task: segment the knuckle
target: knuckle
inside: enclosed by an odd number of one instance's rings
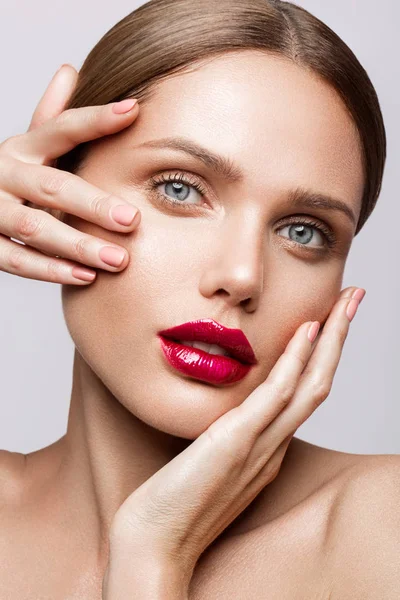
[[[280,461],[279,461],[272,459],[270,460],[269,460],[265,467],[265,469],[263,475],[267,475],[266,476],[269,482],[272,482],[277,476],[280,470]]]
[[[279,395],[279,400],[278,398],[279,404],[283,407],[287,405],[289,403],[293,396],[295,392],[295,386],[290,384],[286,382],[286,383],[279,387],[278,393]]]
[[[59,280],[60,275],[58,266],[57,262],[54,261],[56,260],[49,260],[46,267],[46,277],[48,281],[53,282],[58,282]]]
[[[263,447],[259,458],[256,462],[255,468],[255,472],[261,477],[263,481],[267,484],[273,481],[279,473],[281,466],[282,459],[273,448]],[[267,459],[267,455],[269,458]]]
[[[272,381],[273,392],[277,397],[279,403],[284,406],[288,403],[294,394],[296,390],[296,383],[286,378],[282,377],[278,380]]]
[[[54,117],[54,121],[55,125],[59,128],[63,128],[70,123],[76,113],[76,109],[67,109],[62,112]]]
[[[16,233],[16,238],[24,241],[38,236],[44,225],[44,220],[42,211],[34,211],[31,209],[18,210],[15,218],[14,229]],[[40,212],[41,216],[40,217],[35,214]]]
[[[44,197],[52,199],[60,194],[65,188],[67,184],[67,177],[59,172],[55,169],[51,169],[51,170],[41,177],[39,181],[39,194]]]
[[[44,127],[55,127],[56,129],[61,131],[63,135],[71,144],[76,145],[80,142],[75,132],[74,127],[71,127],[71,125],[76,119],[76,114],[79,109],[72,108],[64,111],[55,117],[53,122],[46,122]]]
[[[225,422],[219,422],[218,425],[212,425],[206,430],[205,434],[208,440],[213,446],[220,445],[224,447],[232,442],[232,428]]]
[[[10,270],[14,272],[18,272],[22,271],[22,267],[25,265],[24,250],[20,246],[20,244],[16,244],[17,248],[12,248],[8,253],[7,263]]]
[[[73,252],[75,256],[78,260],[80,262],[85,262],[86,259],[88,254],[88,247],[87,249],[88,244],[86,239],[81,237],[73,241]]]
[[[312,396],[314,404],[318,406],[324,401],[329,394],[331,389],[331,384],[327,379],[315,378],[310,383],[312,392]]]
[[[111,198],[111,194],[104,196],[97,196],[91,199],[89,207],[92,214],[98,219],[100,219],[104,213],[104,207],[108,205]]]
[[[231,467],[242,466],[244,461],[248,454],[248,445],[246,439],[240,431],[240,425],[233,422],[231,418],[225,418],[225,414],[221,420],[221,418],[210,426],[204,433],[205,438],[207,442],[214,449],[218,451],[219,456],[225,456],[226,464]],[[240,440],[240,444],[238,444],[238,437]]]

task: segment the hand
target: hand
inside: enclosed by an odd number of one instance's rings
[[[140,223],[140,211],[123,199],[112,195],[87,182],[77,175],[51,167],[52,161],[84,142],[115,133],[131,124],[138,115],[138,102],[128,113],[116,114],[112,109],[117,105],[93,106],[63,110],[76,84],[78,74],[72,66],[66,64],[53,78],[34,112],[30,126],[26,133],[10,137],[0,144],[0,270],[28,278],[58,283],[83,285],[95,279],[96,271],[84,269],[82,264],[115,272],[127,267],[129,259],[126,249],[109,242],[79,231],[55,218],[46,209],[69,213],[108,229],[120,232],[130,232]],[[111,209],[121,205],[134,210],[139,215],[131,225],[122,225],[111,219]],[[99,253],[102,248],[110,246],[123,252],[123,262],[117,267],[109,265],[101,260]],[[92,274],[91,279],[82,280],[85,271]],[[22,245],[10,238],[24,242]]]
[[[104,580],[104,600],[116,598],[186,598],[190,581],[196,563],[201,554],[277,475],[288,446],[296,430],[316,409],[329,394],[350,324],[346,311],[350,299],[357,288],[348,288],[342,291],[319,335],[318,342],[311,343],[307,336],[311,323],[304,323],[299,327],[266,379],[239,405],[220,417],[188,447],[132,493],[120,506],[111,524],[109,561]],[[164,591],[158,597],[155,590],[161,589],[163,581],[175,587],[170,596]],[[354,309],[366,291],[360,290],[350,302]],[[140,594],[132,597],[132,590],[140,590]],[[144,580],[139,580],[138,575],[142,571]]]

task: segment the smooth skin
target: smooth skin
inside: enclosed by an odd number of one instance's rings
[[[394,487],[381,485],[389,463],[329,451],[297,440],[292,434],[328,395],[349,325],[347,309],[354,313],[356,286],[340,291],[343,269],[354,231],[342,215],[312,215],[329,221],[340,238],[333,254],[307,254],[271,229],[280,215],[301,212],[285,205],[285,191],[295,184],[308,184],[340,194],[358,216],[362,178],[356,133],[335,93],[293,65],[251,52],[217,58],[204,67],[160,84],[161,94],[126,115],[114,115],[111,106],[82,108],[62,113],[63,94],[53,81],[30,130],[1,144],[0,268],[10,273],[64,284],[63,311],[76,347],[68,433],[52,445],[26,456],[2,456],[2,546],[0,590],[3,597],[98,598],[129,593],[133,584],[143,598],[165,590],[167,573],[171,593],[189,594],[189,598],[264,597],[267,584],[273,598],[292,598],[297,589],[328,598],[333,589],[340,599],[355,596],[348,580],[344,589],[338,576],[354,565],[345,551],[354,518],[354,500],[362,490],[388,506]],[[211,316],[231,327],[242,327],[260,359],[248,378],[229,389],[207,386],[168,371],[161,357],[156,331],[201,316]],[[183,212],[162,205],[148,192],[147,179],[156,171],[179,171],[201,172],[213,210],[183,218]],[[230,185],[189,159],[138,146],[155,138],[181,134],[233,158],[247,173],[241,185]],[[56,171],[50,162],[74,143],[99,138],[80,176]],[[141,226],[119,227],[107,219],[110,207],[123,203],[140,210]],[[97,258],[100,246],[121,246],[127,254],[122,267],[108,268]],[[71,275],[74,265],[98,268],[95,283],[77,282]],[[25,198],[41,207],[67,211],[67,223],[22,204]],[[304,330],[316,319],[324,326],[312,352]],[[340,539],[341,560],[334,548],[325,567],[323,550],[339,531],[347,531]],[[74,87],[72,67],[62,80],[66,91]],[[357,536],[363,525],[374,526],[370,511],[364,511],[367,521],[357,521]],[[139,577],[144,550],[151,576]],[[178,578],[174,560],[178,550],[181,562]],[[194,571],[193,562],[208,544]],[[288,559],[300,571],[287,570]],[[29,244],[18,247],[11,237]],[[376,558],[381,549],[375,535]],[[27,576],[15,580],[19,569]],[[382,580],[384,565],[376,573]],[[35,547],[35,556],[24,552]]]

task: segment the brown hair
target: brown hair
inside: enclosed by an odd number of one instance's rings
[[[361,140],[365,181],[361,211],[355,234],[359,232],[374,208],[380,193],[386,157],[386,137],[383,119],[375,89],[366,72],[349,47],[324,23],[304,9],[290,2],[275,0],[198,0],[150,0],[121,20],[106,33],[89,53],[80,70],[77,85],[66,109],[105,104],[131,97],[143,102],[149,99],[158,83],[175,73],[183,73],[215,55],[233,51],[253,49],[288,58],[300,66],[318,74],[338,92],[353,119]],[[55,161],[54,167],[77,174],[90,148],[90,141],[76,147]]]

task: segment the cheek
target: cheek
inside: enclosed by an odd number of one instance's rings
[[[229,389],[223,393],[218,389],[206,388],[197,382],[177,377],[166,365],[157,335],[159,330],[193,318],[204,305],[199,301],[198,270],[192,254],[187,251],[189,239],[178,247],[174,242],[179,236],[179,231],[167,231],[163,221],[152,220],[150,227],[125,236],[103,230],[92,224],[69,217],[69,223],[80,230],[126,246],[130,255],[130,263],[120,274],[98,270],[96,281],[88,286],[62,286],[62,297],[64,316],[69,331],[78,352],[110,393],[132,414],[149,425],[170,434],[193,440],[217,418],[242,398],[240,389],[236,398]]]
[[[98,268],[95,282],[87,286],[62,286],[62,300],[64,317],[71,337],[80,355],[117,398],[132,412],[138,412],[130,405],[133,398],[140,398],[143,381],[139,382],[138,378],[155,371],[154,357],[159,345],[157,331],[169,326],[176,320],[183,321],[191,315],[198,300],[193,291],[193,298],[188,297],[187,268],[176,257],[177,250],[166,231],[154,219],[151,225],[128,234],[120,234],[106,230],[72,215],[67,215],[67,224],[80,231],[126,247],[130,257],[129,265],[122,271],[113,273]]]
[[[322,327],[336,302],[341,291],[344,267],[343,262],[339,261],[311,266],[305,265],[290,269],[288,264],[286,269],[278,268],[276,274],[286,273],[274,282],[273,293],[265,298],[266,306],[262,309],[270,326],[271,337],[267,334],[267,340],[259,347],[265,347],[266,353],[265,373],[267,374],[284,350],[300,325],[308,321],[319,321]],[[264,333],[268,331],[268,324],[264,329]],[[271,303],[272,297],[278,301]]]
[[[66,215],[65,223],[80,231],[128,249],[130,258],[128,266],[122,271],[113,273],[103,269],[97,269],[96,281],[88,286],[63,286],[62,297],[64,316],[72,338],[83,357],[98,356],[100,361],[106,353],[112,369],[112,362],[120,360],[125,353],[129,356],[133,346],[139,342],[143,328],[151,326],[149,311],[157,298],[162,298],[163,286],[163,274],[167,273],[168,257],[164,256],[156,239],[148,235],[144,241],[139,231],[122,235],[99,227],[72,215]]]

